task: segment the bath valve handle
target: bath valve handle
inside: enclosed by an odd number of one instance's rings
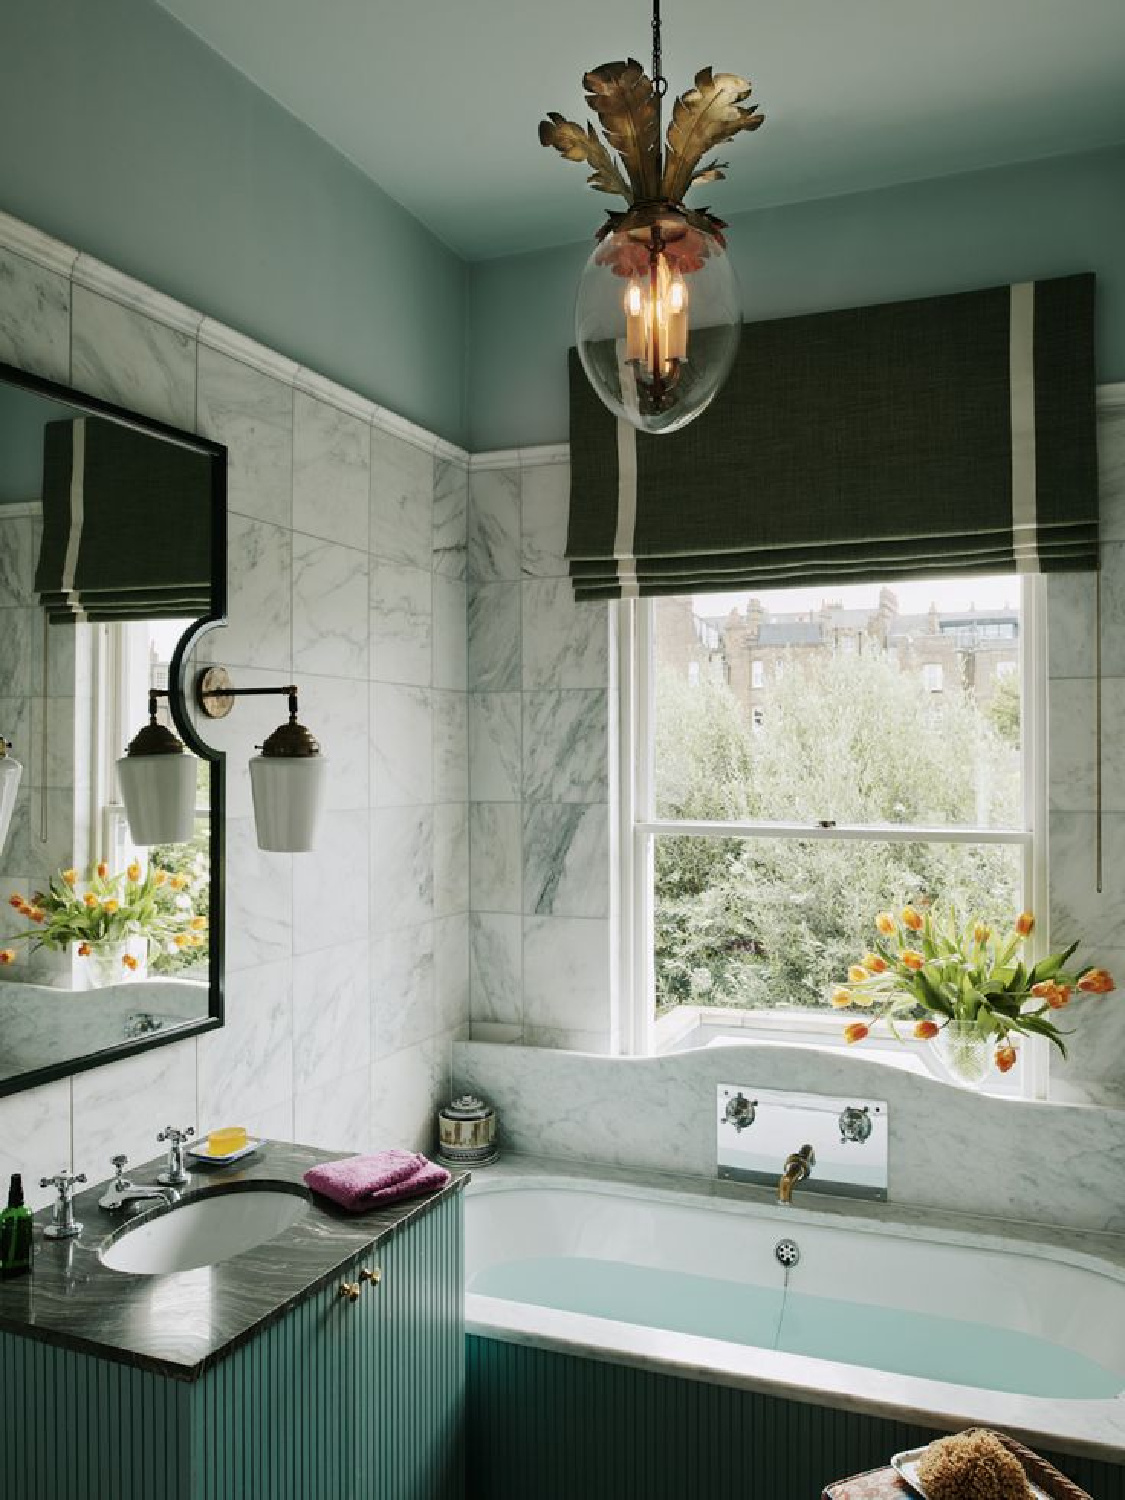
[[[867,1141],[872,1132],[873,1126],[867,1106],[847,1105],[841,1113],[838,1120],[842,1143],[852,1142],[861,1144]]]

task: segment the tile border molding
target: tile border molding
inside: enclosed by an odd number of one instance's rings
[[[0,248],[53,272],[175,330],[193,336],[211,348],[387,432],[439,458],[464,464],[471,470],[492,470],[526,466],[560,464],[569,462],[569,444],[556,444],[472,453],[441,438],[414,423],[181,302],[52,237],[21,220],[0,210]],[[1125,381],[1100,385],[1097,393],[1098,409],[1125,407]]]

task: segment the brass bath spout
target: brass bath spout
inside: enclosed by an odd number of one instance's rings
[[[813,1148],[810,1144],[804,1144],[797,1152],[793,1153],[786,1159],[783,1171],[778,1180],[778,1204],[788,1205],[791,1203],[794,1188],[809,1177],[816,1160]]]

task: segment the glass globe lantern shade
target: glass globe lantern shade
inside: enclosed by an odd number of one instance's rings
[[[612,412],[645,433],[662,434],[680,429],[704,411],[725,382],[737,352],[742,326],[740,289],[730,258],[717,236],[703,233],[669,210],[657,223],[628,227],[628,220],[593,249],[579,283],[575,315],[575,342],[584,370],[599,398]]]

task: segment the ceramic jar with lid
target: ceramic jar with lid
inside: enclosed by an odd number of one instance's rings
[[[495,1143],[496,1129],[496,1115],[492,1107],[474,1095],[466,1094],[456,1099],[441,1109],[438,1114],[439,1136],[439,1159],[448,1164],[460,1166],[480,1166],[496,1161],[498,1154]]]

